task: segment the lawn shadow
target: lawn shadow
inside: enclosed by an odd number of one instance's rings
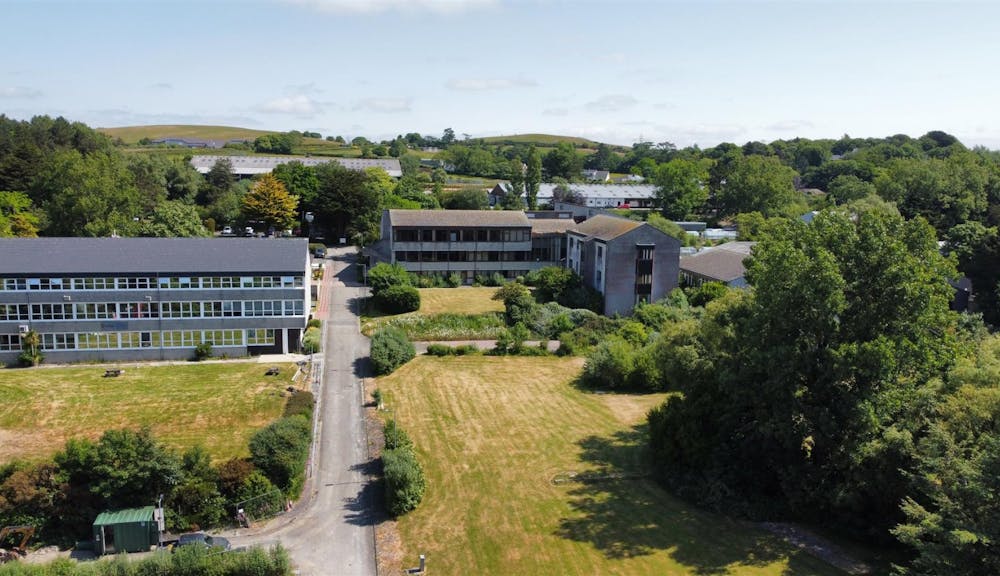
[[[643,424],[608,436],[589,436],[578,442],[585,470],[559,484],[566,487],[570,506],[574,513],[561,520],[555,534],[561,538],[590,544],[607,558],[616,560],[667,552],[674,561],[689,568],[692,573],[706,575],[728,573],[734,566],[761,567],[789,558],[785,575],[817,574],[817,560],[803,552],[791,550],[781,539],[765,532],[752,529],[745,523],[699,509],[667,493],[650,475],[645,450],[647,427]],[[838,573],[831,568],[828,573]]]

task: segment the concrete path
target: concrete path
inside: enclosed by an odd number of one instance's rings
[[[316,576],[370,576],[376,574],[374,535],[374,481],[371,476],[363,414],[363,388],[361,378],[367,376],[368,340],[359,333],[357,306],[363,290],[351,265],[355,260],[354,248],[340,248],[329,251],[319,310],[327,313],[324,318],[323,355],[317,355],[317,370],[322,376],[319,392],[314,454],[310,462],[305,494],[293,510],[276,519],[262,530],[245,530],[233,538],[233,545],[268,544],[279,540],[289,551],[298,574]]]

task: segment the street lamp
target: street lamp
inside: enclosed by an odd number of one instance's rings
[[[311,239],[313,235],[312,232],[312,224],[315,218],[313,212],[306,212],[304,216],[305,220],[308,225],[308,237]]]

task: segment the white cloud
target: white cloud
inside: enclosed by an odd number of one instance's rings
[[[799,120],[792,120],[788,121],[779,121],[765,126],[765,129],[773,131],[796,131],[814,127],[813,123],[809,121]]]
[[[498,0],[283,0],[288,3],[305,6],[317,10],[327,12],[376,13],[395,10],[406,11],[426,11],[443,13],[458,12],[496,4]]]
[[[380,113],[393,113],[410,112],[413,99],[407,98],[367,98],[355,102],[353,110],[358,111],[366,111]]]
[[[561,107],[557,107],[555,108],[547,108],[542,111],[542,115],[549,116],[567,116],[569,112],[567,108]]]
[[[514,88],[531,87],[535,87],[539,84],[533,79],[521,78],[458,78],[449,80],[445,85],[450,89],[460,91],[476,91],[499,90]]]
[[[585,106],[590,112],[615,112],[624,110],[633,106],[638,102],[635,98],[630,95],[624,94],[611,94],[600,97],[596,100],[587,103]]]
[[[153,84],[148,87],[155,90],[164,90],[168,91],[173,89],[173,84],[166,82],[158,82]]]
[[[42,96],[42,92],[38,90],[21,86],[16,87],[0,87],[0,98],[19,99],[35,99]]]
[[[261,112],[279,114],[288,114],[303,117],[312,117],[321,111],[322,105],[306,95],[302,94],[284,96],[268,101],[258,107]]]

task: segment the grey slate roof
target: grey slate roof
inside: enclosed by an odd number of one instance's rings
[[[679,267],[681,271],[711,280],[728,283],[744,276],[745,272],[744,260],[749,256],[756,242],[730,242],[681,258]]]
[[[208,173],[217,161],[224,158],[229,160],[233,167],[233,173],[241,175],[254,175],[272,172],[276,166],[293,161],[299,162],[306,166],[315,166],[326,163],[335,162],[346,168],[361,171],[371,167],[378,167],[384,169],[391,177],[402,177],[402,172],[398,159],[374,159],[318,157],[276,156],[241,156],[237,155],[229,156],[198,155],[192,157],[190,163],[197,171],[203,174]]]
[[[598,215],[578,224],[575,228],[570,230],[571,233],[594,238],[604,241],[608,241],[633,230],[643,225],[644,223],[627,219],[604,215]]]
[[[388,210],[390,223],[394,227],[452,227],[456,228],[471,227],[481,228],[486,227],[530,227],[531,223],[522,211],[494,210],[412,210],[392,209]]]
[[[585,199],[593,199],[604,198],[620,200],[633,199],[648,199],[653,197],[657,186],[640,184],[636,185],[608,184],[574,184],[568,184],[569,189],[580,194]],[[549,183],[541,183],[539,187],[538,198],[551,199],[557,184]]]
[[[237,238],[0,238],[0,276],[38,276],[75,275],[216,273],[222,274],[257,273],[301,273],[306,269],[307,239]]]

